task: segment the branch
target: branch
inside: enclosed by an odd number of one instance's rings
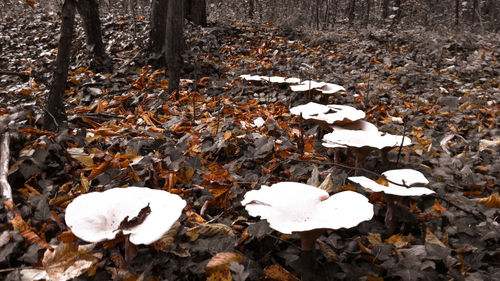
[[[7,180],[7,177],[9,168],[9,164],[10,154],[9,145],[10,137],[9,132],[5,132],[2,137],[0,145],[0,190],[2,195],[4,199],[4,203],[9,203],[13,204],[12,190],[10,185]],[[9,211],[8,216],[9,220],[13,218],[11,213]]]

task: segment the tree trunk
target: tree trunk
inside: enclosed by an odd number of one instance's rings
[[[62,20],[58,50],[51,88],[46,101],[46,111],[44,117],[44,129],[51,130],[59,129],[61,125],[59,122],[67,120],[63,102],[67,81],[72,43],[72,38],[74,26],[74,21],[76,4],[76,0],[65,0],[62,9]]]
[[[382,19],[386,19],[389,15],[389,6],[390,0],[383,0],[382,5]]]
[[[176,97],[178,97],[180,74],[183,62],[182,53],[184,45],[183,28],[183,0],[168,0],[167,26],[166,41],[165,45],[166,47],[166,59],[168,70],[169,85],[168,92],[170,95],[175,91],[177,91]]]
[[[206,2],[206,0],[186,0],[184,6],[185,4],[185,17],[192,22],[197,25],[206,26],[207,24]]]
[[[254,4],[255,4],[253,0],[249,0],[249,18],[253,18],[254,14],[254,7],[255,9]]]
[[[150,29],[150,39],[149,52],[153,58],[154,62],[151,64],[157,64],[155,63],[163,64],[164,60],[165,60],[164,53],[165,35],[166,31],[168,4],[168,0],[153,0],[151,4]]]
[[[460,5],[460,0],[456,0],[455,3],[455,24],[458,28],[459,23],[459,19]]]
[[[87,45],[91,52],[93,57],[93,63],[92,68],[98,71],[106,71],[110,72],[112,70],[111,68],[110,59],[105,52],[104,46],[102,38],[101,24],[99,14],[99,2],[95,0],[78,0],[76,2],[78,11],[82,17],[84,29],[86,34],[87,41]]]
[[[396,8],[396,13],[391,24],[391,28],[393,27],[400,22],[402,13],[401,8],[401,0],[395,0],[395,5],[397,9]]]
[[[365,25],[366,27],[369,23],[370,19],[371,3],[371,0],[366,0],[366,5],[365,16],[364,23],[365,21]]]
[[[478,18],[479,12],[479,4],[478,0],[473,0],[472,18],[472,23],[475,24]]]
[[[348,8],[347,18],[348,17],[350,23],[352,23],[354,19],[355,13],[356,0],[350,0]]]

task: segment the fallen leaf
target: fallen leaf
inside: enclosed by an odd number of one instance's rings
[[[498,192],[496,192],[485,198],[480,198],[476,199],[477,203],[480,204],[493,208],[500,208],[500,196]]]
[[[295,276],[289,272],[280,265],[279,264],[275,264],[273,265],[267,266],[264,270],[266,278],[279,281],[299,281],[299,279]]]

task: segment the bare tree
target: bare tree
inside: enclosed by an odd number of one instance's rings
[[[74,26],[74,21],[76,5],[76,0],[65,0],[62,9],[62,14],[61,35],[59,40],[58,49],[53,79],[50,91],[46,101],[46,111],[44,117],[44,129],[53,130],[59,129],[61,125],[59,122],[66,120],[66,113],[65,113],[63,100],[65,92],[69,66]]]
[[[87,41],[87,45],[91,51],[93,57],[92,68],[98,71],[111,71],[110,59],[106,54],[102,38],[101,23],[99,16],[99,2],[95,0],[76,0],[78,11],[82,17],[84,29],[86,34]]]
[[[166,40],[165,44],[166,50],[166,59],[168,70],[169,85],[168,92],[170,94],[177,90],[177,97],[178,97],[180,74],[183,62],[182,53],[184,45],[183,28],[183,20],[184,22],[183,13],[184,9],[183,6],[183,0],[168,0],[167,27]]]

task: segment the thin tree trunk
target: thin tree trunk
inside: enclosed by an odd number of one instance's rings
[[[348,18],[350,23],[352,24],[354,20],[355,12],[356,0],[350,0],[348,8]]]
[[[479,11],[479,4],[478,0],[473,0],[473,4],[472,17],[472,23],[475,24],[477,20]]]
[[[93,68],[99,71],[111,71],[110,59],[106,54],[102,38],[101,23],[99,15],[99,2],[95,0],[76,0],[78,11],[82,17],[84,29],[86,34],[87,41],[87,45],[92,53],[93,59]]]
[[[455,3],[455,26],[457,26],[458,28],[459,22],[459,18],[460,4],[460,0],[456,0]]]
[[[389,15],[389,8],[390,0],[383,0],[382,5],[382,19],[386,19]]]
[[[165,41],[166,26],[167,22],[168,0],[153,0],[151,4],[150,30],[150,40],[149,53],[154,57],[157,62],[163,63],[164,59],[164,53],[163,53]]]
[[[198,25],[205,26],[207,25],[207,23],[206,0],[186,0],[184,4],[185,6],[185,17],[189,20]]]
[[[254,4],[255,4],[253,0],[249,0],[249,7],[248,14],[249,18],[253,18],[254,14],[254,7],[255,9]]]
[[[46,111],[44,117],[44,128],[50,130],[55,130],[61,127],[61,121],[65,122],[66,118],[66,115],[64,107],[64,97],[68,75],[72,43],[72,38],[74,26],[74,21],[76,4],[76,0],[65,0],[62,9],[62,20],[58,50],[51,88],[46,101]]]
[[[177,91],[176,97],[178,97],[180,74],[182,67],[183,60],[182,57],[182,53],[184,45],[183,28],[183,0],[168,0],[167,26],[166,41],[166,53],[169,83],[168,93],[171,94],[175,91]]]
[[[371,0],[366,0],[366,4],[365,17],[364,22],[365,20],[365,25],[366,27],[369,23],[370,19],[371,3]]]

